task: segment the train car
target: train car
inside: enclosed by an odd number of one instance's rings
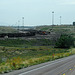
[[[2,38],[9,37],[7,38],[12,37],[24,37],[31,36],[35,36],[35,33],[33,32],[28,32],[26,33],[2,33],[0,34],[0,38]]]

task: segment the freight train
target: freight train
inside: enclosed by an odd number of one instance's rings
[[[42,31],[32,30],[28,30],[30,31],[27,31],[25,34],[24,31],[19,33],[2,33],[0,34],[0,38],[3,38],[8,37],[6,38],[11,37],[24,37],[31,36],[35,36],[37,34],[42,35],[46,35],[50,32]]]
[[[7,37],[22,37],[31,36],[35,36],[35,33],[1,33],[0,36],[0,38]]]

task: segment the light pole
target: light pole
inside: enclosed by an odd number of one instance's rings
[[[52,11],[52,28],[53,30],[54,20],[54,11]]]
[[[22,17],[22,21],[23,31],[24,29],[24,17]]]
[[[61,19],[62,17],[60,15],[60,26],[61,24]]]
[[[18,19],[18,31],[19,33],[19,28],[20,22]]]
[[[52,25],[54,25],[54,11],[52,11]]]

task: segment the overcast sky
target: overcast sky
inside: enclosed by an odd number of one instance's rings
[[[73,21],[75,21],[75,0],[0,0],[0,22],[1,24],[4,23],[11,25],[15,25],[18,21],[19,19],[20,21],[20,25],[22,25],[22,17],[26,18],[24,19],[25,25],[51,25],[52,23],[52,11],[54,11],[54,24],[60,24],[60,16],[62,16],[61,20],[62,24],[72,24]]]

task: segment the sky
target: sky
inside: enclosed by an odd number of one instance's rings
[[[75,0],[0,0],[0,25],[6,24],[7,25],[17,25],[15,26],[20,25],[22,25],[22,17],[24,17],[24,24],[25,26],[30,25],[28,26],[34,25],[32,26],[41,25],[52,25],[52,11],[54,11],[54,24],[56,25],[58,24],[59,26],[60,22],[60,15],[61,17],[61,24],[72,24],[73,21],[75,21]],[[21,22],[18,22],[19,21]]]

